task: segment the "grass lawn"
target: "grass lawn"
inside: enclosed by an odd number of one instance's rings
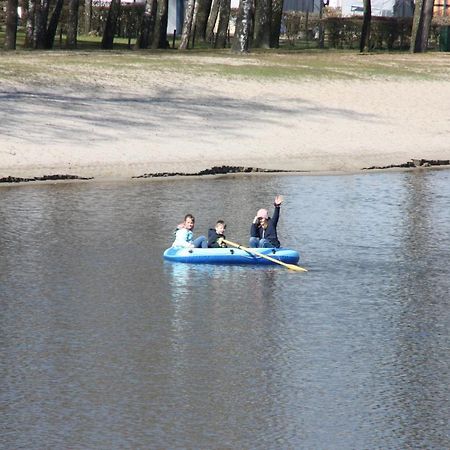
[[[115,39],[114,50],[106,51],[99,49],[101,37],[91,36],[79,36],[78,51],[61,49],[58,37],[53,51],[33,51],[19,49],[24,35],[18,35],[18,50],[13,52],[0,51],[0,80],[8,79],[17,81],[33,79],[37,82],[48,82],[49,78],[62,82],[81,80],[89,76],[101,77],[103,72],[111,76],[138,78],[140,71],[151,72],[160,75],[168,71],[183,74],[221,76],[226,78],[233,77],[242,77],[256,79],[283,79],[293,81],[300,81],[334,79],[398,79],[441,80],[448,79],[450,72],[450,53],[440,52],[430,52],[423,54],[411,54],[407,52],[375,52],[368,54],[361,54],[356,50],[337,50],[310,48],[304,42],[295,47],[283,46],[279,49],[256,51],[249,54],[239,55],[231,53],[229,49],[215,50],[200,47],[185,51],[169,50],[131,50],[128,45],[128,39]],[[4,42],[0,31],[0,43]]]

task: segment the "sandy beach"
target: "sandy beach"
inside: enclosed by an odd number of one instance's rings
[[[282,170],[347,172],[369,167],[401,164],[414,159],[450,160],[450,81],[432,81],[408,79],[340,80],[297,80],[257,79],[209,74],[204,75],[165,71],[157,75],[134,70],[130,79],[124,71],[116,77],[87,72],[70,81],[52,78],[50,68],[48,74],[35,81],[6,79],[0,90],[0,177],[29,177],[56,174],[66,174],[99,178],[127,178],[144,174],[166,172],[196,172],[216,166],[227,165]]]

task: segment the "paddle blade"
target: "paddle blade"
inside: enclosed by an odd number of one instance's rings
[[[285,265],[288,269],[300,272],[307,272],[308,270],[302,267],[296,265],[290,264],[285,264]]]

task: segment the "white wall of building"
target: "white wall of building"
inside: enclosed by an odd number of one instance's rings
[[[412,15],[412,8],[410,0],[372,0],[371,4],[372,16],[383,16],[388,17],[396,15],[408,17]],[[363,0],[330,0],[329,6],[335,8],[341,8],[342,14],[344,16],[361,15],[363,11]]]

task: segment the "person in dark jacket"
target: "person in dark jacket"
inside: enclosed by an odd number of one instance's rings
[[[226,223],[222,220],[217,220],[214,230],[213,228],[209,229],[208,234],[208,248],[225,248],[228,246],[220,240],[225,239],[224,233],[226,228]]]
[[[279,248],[281,245],[277,235],[277,226],[280,212],[280,208],[283,201],[283,196],[277,195],[274,201],[274,212],[272,217],[269,217],[268,211],[265,209],[259,209],[251,225],[249,245],[252,248],[262,247],[269,248]]]

